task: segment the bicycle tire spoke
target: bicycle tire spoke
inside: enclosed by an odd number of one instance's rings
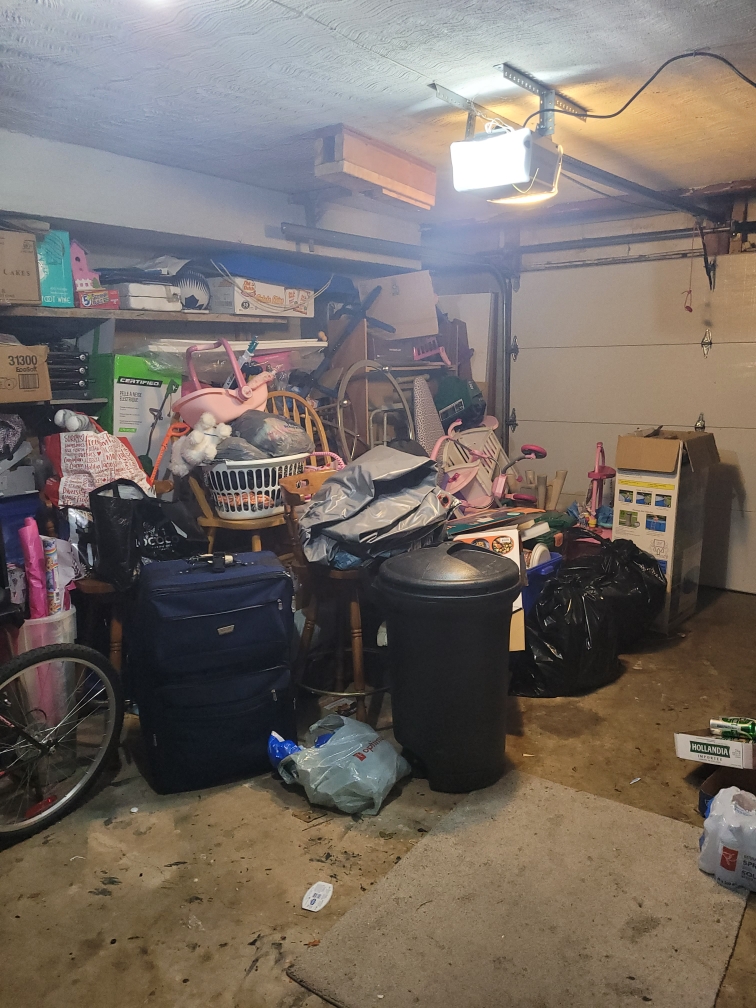
[[[25,666],[15,658],[16,668],[0,690],[0,714],[5,710],[11,725],[0,724],[0,834],[39,829],[50,815],[59,817],[61,805],[70,804],[83,787],[89,786],[102,766],[106,749],[120,723],[120,705],[111,674],[101,665],[102,659],[93,651],[91,661],[77,653],[83,650],[77,646],[61,645],[58,651],[48,649]]]

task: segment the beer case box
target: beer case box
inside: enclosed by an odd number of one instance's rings
[[[36,244],[37,258],[42,305],[46,307],[74,308],[74,286],[70,255],[70,244],[69,233],[65,231],[52,230],[37,238]]]
[[[675,751],[678,758],[704,763],[748,769],[754,769],[754,751],[756,745],[751,742],[718,738],[705,732],[698,734],[675,733]]]
[[[17,403],[47,401],[51,400],[51,388],[47,364],[48,346],[25,346],[18,344],[0,344],[0,403]]]
[[[173,401],[180,396],[181,372],[151,367],[142,357],[112,354],[95,354],[90,359],[90,368],[94,381],[95,394],[109,401],[97,418],[104,429],[120,438],[126,438],[137,456],[148,454],[148,449],[154,461],[170,422]],[[156,423],[150,439],[150,433],[155,417],[153,410],[162,412],[162,419]]]
[[[9,231],[0,231],[0,304],[32,305],[37,306],[41,304],[39,277],[35,236],[29,233]]]
[[[667,594],[664,608],[654,626],[664,634],[695,612],[700,571],[706,490],[710,468],[720,462],[714,436],[709,432],[667,430],[663,428],[637,431],[618,437],[612,539],[627,538],[657,559],[667,580]]]
[[[220,278],[209,278],[210,294],[210,312],[224,314],[243,314],[286,317],[314,317],[314,291],[310,290],[283,286],[240,277]]]

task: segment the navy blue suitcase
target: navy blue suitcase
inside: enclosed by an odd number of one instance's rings
[[[233,565],[216,570],[207,563],[182,560],[151,563],[142,569],[129,649],[129,665],[152,781],[157,790],[164,793],[208,787],[268,770],[267,741],[272,729],[289,738],[295,737],[294,696],[290,673],[290,652],[293,630],[292,579],[272,552],[235,553]]]

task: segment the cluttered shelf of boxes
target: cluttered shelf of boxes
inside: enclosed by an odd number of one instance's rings
[[[395,737],[439,790],[467,790],[489,783],[503,772],[506,694],[559,697],[595,689],[619,675],[618,654],[654,629],[666,634],[695,610],[706,475],[719,458],[711,433],[653,429],[620,436],[614,468],[605,464],[603,445],[586,446],[585,493],[566,507],[564,469],[549,479],[542,464],[549,447],[528,444],[507,456],[486,398],[494,352],[475,359],[465,323],[441,312],[428,272],[357,280],[236,253],[196,261],[166,256],[128,268],[90,268],[85,250],[65,232],[0,232],[4,285],[0,298],[0,508],[9,597],[26,623],[14,647],[75,640],[98,648],[123,672],[128,700],[136,701],[148,745],[147,773],[159,792],[203,787],[255,773],[296,758],[293,686],[306,692],[319,715],[369,749],[367,720],[374,724],[390,686]],[[440,668],[465,668],[469,725],[487,725],[473,754],[439,746],[433,734],[449,696],[436,683]],[[382,798],[356,782],[348,811],[378,810]],[[208,735],[196,725],[218,705],[221,690],[226,731]],[[173,710],[160,683],[191,689],[190,709]]]

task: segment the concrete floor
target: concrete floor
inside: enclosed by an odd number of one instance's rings
[[[456,797],[431,793],[423,781],[408,781],[376,818],[354,818],[310,808],[303,795],[266,775],[243,784],[169,797],[154,795],[133,764],[125,761],[118,776],[83,807],[45,833],[0,853],[0,891],[4,1003],[56,1008],[107,1005],[111,1008],[206,1008],[316,1008],[324,1003],[285,977],[285,966],[307,943],[315,942],[456,803]],[[696,790],[706,771],[675,758],[672,732],[703,727],[711,715],[755,711],[756,596],[702,591],[700,611],[680,635],[624,658],[625,674],[614,684],[581,699],[511,699],[508,751],[512,764],[538,776],[699,826]],[[752,1008],[756,957],[756,901],[751,897],[716,1008]],[[333,901],[317,915],[300,910],[302,894],[319,878],[335,883]]]

